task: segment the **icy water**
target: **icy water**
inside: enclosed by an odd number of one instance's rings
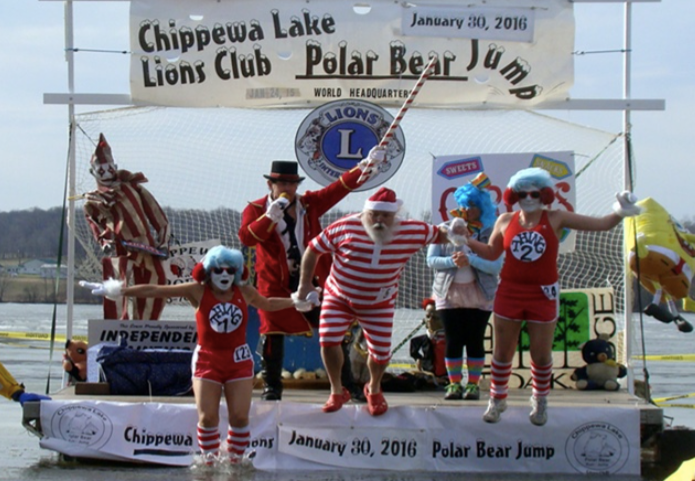
[[[185,468],[151,467],[96,463],[91,465],[61,461],[56,453],[40,449],[37,438],[21,427],[21,410],[20,405],[0,397],[0,480],[105,481],[115,479],[122,481],[294,481],[317,481],[321,480],[342,481],[407,481],[442,480],[491,481],[495,480],[532,481],[552,480],[569,481],[596,479],[581,475],[559,475],[517,474],[511,475],[487,474],[397,473],[359,470],[300,473],[291,471],[283,472],[265,472],[249,470],[221,470],[213,471]],[[30,392],[45,393],[50,365],[51,375],[50,392],[59,390],[62,376],[61,360],[62,342],[57,345],[51,361],[47,342],[4,339],[0,341],[0,359],[17,380],[24,383]],[[676,396],[695,392],[695,362],[678,362],[646,361],[653,398]],[[643,325],[647,355],[695,354],[695,333],[685,334],[678,332],[674,326],[662,324],[645,316]],[[0,303],[0,331],[49,333],[53,306]],[[692,408],[666,408],[664,414],[673,426],[685,426],[695,429],[695,404]],[[101,317],[101,306],[77,305],[75,309],[75,334],[86,334],[86,319]],[[165,313],[167,319],[188,319],[192,315],[189,307],[168,306]],[[620,476],[616,479],[634,481],[659,481],[659,478],[644,476],[640,478]],[[57,333],[65,333],[64,313],[58,310]],[[643,379],[643,366],[639,361],[635,366],[636,378]],[[681,404],[693,404],[693,398],[672,401]],[[401,338],[410,331],[412,326],[402,328]],[[686,315],[689,321],[695,324],[695,315]],[[640,344],[633,351],[641,351]],[[396,331],[394,340],[400,336]]]

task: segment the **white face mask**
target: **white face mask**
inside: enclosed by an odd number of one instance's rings
[[[224,266],[220,268],[213,268],[210,275],[212,284],[221,291],[225,291],[231,288],[233,284],[234,276],[234,269],[229,267]]]
[[[117,176],[117,168],[116,164],[111,162],[105,163],[96,163],[92,165],[90,172],[96,179],[98,183],[108,186],[113,184],[116,180]]]
[[[540,197],[534,199],[530,194],[529,196],[530,192],[539,192],[537,191],[528,191],[526,197],[519,199],[519,204],[520,208],[523,212],[530,213],[534,212],[541,209],[543,205],[542,204]]]

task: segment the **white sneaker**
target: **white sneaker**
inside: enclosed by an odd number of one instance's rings
[[[490,423],[497,423],[500,419],[502,411],[503,413],[507,408],[507,403],[506,399],[498,399],[491,397],[489,400],[488,406],[483,416],[483,421]]]
[[[530,399],[532,410],[529,416],[531,423],[538,426],[542,426],[546,424],[548,416],[547,415],[547,397],[545,396],[535,397],[537,396],[532,396]]]

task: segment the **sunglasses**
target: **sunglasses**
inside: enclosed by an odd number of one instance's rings
[[[529,196],[534,199],[538,199],[541,197],[541,193],[538,191],[534,191],[528,192],[522,191],[517,193],[517,194],[520,199],[524,199],[528,196]]]
[[[224,272],[226,272],[231,275],[235,275],[236,269],[232,267],[217,267],[212,270],[216,274],[221,274]]]

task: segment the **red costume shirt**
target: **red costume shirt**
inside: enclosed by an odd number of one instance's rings
[[[504,234],[503,242],[505,253],[505,259],[500,275],[501,282],[508,281],[519,284],[532,285],[551,285],[558,281],[557,261],[559,245],[559,241],[548,219],[547,211],[543,211],[540,221],[535,227],[528,229],[522,227],[519,220],[520,212],[516,211],[513,216]]]
[[[247,305],[238,286],[233,286],[233,297],[231,301],[221,301],[216,298],[210,287],[206,284],[203,296],[196,312],[196,322],[198,337],[198,343],[202,349],[209,351],[221,351],[225,352],[234,351],[241,346],[246,346],[247,310]]]

